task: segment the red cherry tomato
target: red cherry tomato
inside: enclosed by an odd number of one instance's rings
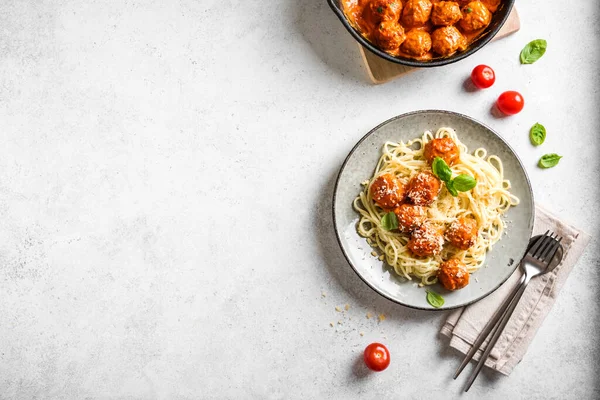
[[[513,115],[519,113],[523,109],[524,105],[524,99],[521,94],[515,91],[506,91],[501,94],[498,98],[497,103],[498,109],[502,112],[507,115]]]
[[[482,89],[491,87],[495,81],[495,74],[492,68],[488,66],[484,65],[477,65],[473,70],[471,74],[471,79],[474,85],[479,88]]]
[[[372,343],[365,348],[364,355],[364,360],[368,368],[374,371],[382,371],[388,367],[390,363],[390,354],[387,348],[383,344],[377,343]]]

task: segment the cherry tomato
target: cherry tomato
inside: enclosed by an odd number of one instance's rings
[[[498,98],[497,103],[498,109],[505,114],[509,115],[513,115],[519,113],[523,109],[524,105],[524,99],[521,94],[515,91],[506,91],[501,94]]]
[[[491,87],[495,81],[495,74],[492,68],[488,66],[484,65],[477,65],[473,70],[471,74],[471,79],[474,85],[479,88],[482,89]]]
[[[364,353],[364,360],[368,368],[374,371],[382,371],[388,367],[390,363],[390,354],[387,348],[383,344],[377,343],[372,343],[366,347]]]

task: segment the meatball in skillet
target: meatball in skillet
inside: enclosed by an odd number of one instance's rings
[[[434,25],[441,26],[447,26],[456,24],[462,17],[462,16],[459,4],[453,1],[441,1],[434,4],[433,9],[431,15],[431,20]]]
[[[449,56],[453,54],[458,50],[464,50],[467,46],[466,39],[455,26],[448,26],[436,29],[431,35],[432,43],[432,48],[434,52],[441,56]]]
[[[398,49],[405,39],[404,28],[397,22],[389,21],[385,21],[380,23],[374,33],[375,40],[380,47],[385,50],[389,51]]]
[[[373,17],[377,21],[392,21],[397,22],[400,17],[402,6],[401,0],[372,0],[369,5],[370,11]]]
[[[490,24],[492,15],[485,5],[480,1],[473,1],[462,7],[462,18],[459,23],[460,27],[466,32],[471,32],[483,29]]]
[[[430,51],[432,44],[430,34],[422,30],[413,29],[407,33],[404,41],[401,46],[401,50],[405,53],[414,57],[422,57]]]
[[[432,5],[431,1],[427,0],[408,0],[405,4],[402,13],[401,21],[404,26],[409,27],[416,27],[424,25],[429,19],[431,14],[432,9]]]

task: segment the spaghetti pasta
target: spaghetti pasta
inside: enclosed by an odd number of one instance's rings
[[[404,143],[386,142],[372,178],[362,183],[364,188],[353,202],[354,209],[360,214],[357,230],[360,235],[369,239],[373,246],[379,249],[385,257],[385,261],[393,268],[397,274],[409,280],[417,277],[425,286],[437,282],[437,272],[441,263],[451,258],[455,258],[464,262],[469,273],[474,272],[482,266],[485,261],[487,253],[501,237],[506,225],[502,217],[511,206],[516,206],[520,200],[510,193],[510,181],[504,178],[502,160],[494,155],[488,155],[484,148],[478,148],[471,155],[466,146],[460,142],[453,128],[443,127],[434,134],[428,130],[419,138]],[[410,179],[419,172],[430,168],[423,154],[424,145],[435,138],[450,137],[456,144],[460,152],[460,159],[452,167],[453,174],[466,174],[474,177],[478,184],[469,192],[461,192],[454,198],[444,186],[437,199],[427,208],[427,222],[443,229],[459,217],[469,217],[476,221],[479,233],[473,246],[464,251],[452,246],[445,246],[439,255],[427,257],[417,257],[411,253],[407,246],[410,236],[395,230],[385,230],[381,223],[382,217],[390,210],[385,210],[375,203],[370,192],[371,183],[381,175],[392,174],[401,182],[406,185]]]

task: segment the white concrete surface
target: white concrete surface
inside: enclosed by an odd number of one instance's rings
[[[0,399],[8,399],[521,399],[600,399],[598,334],[600,330],[599,283],[599,118],[600,4],[589,0],[567,8],[564,3],[539,0],[517,2],[524,28],[513,36],[490,45],[468,59],[447,67],[422,71],[379,87],[367,83],[356,46],[323,0],[281,1],[49,1],[5,0],[0,5]],[[373,126],[397,114],[428,107],[464,112],[492,126],[506,137],[526,162],[538,201],[595,237],[521,364],[509,378],[487,372],[466,396],[460,393],[463,382],[450,379],[460,359],[437,334],[445,314],[416,312],[382,299],[363,284],[344,261],[333,234],[330,213],[333,180],[347,151]],[[380,374],[365,374],[358,357],[371,341],[383,341],[392,349],[391,368]],[[510,88],[523,92],[527,103],[521,115],[497,120],[488,112],[497,94]],[[463,82],[477,63],[493,65],[499,78],[490,90],[471,93],[463,90]],[[519,66],[518,53],[525,43],[540,36],[550,42],[546,56],[533,66]],[[541,149],[528,144],[528,128],[537,121],[548,127],[548,139]],[[534,166],[540,155],[555,151],[565,156],[558,167],[543,172]],[[382,323],[365,317],[367,312],[388,316]],[[342,315],[333,308],[347,304],[351,309]]]

